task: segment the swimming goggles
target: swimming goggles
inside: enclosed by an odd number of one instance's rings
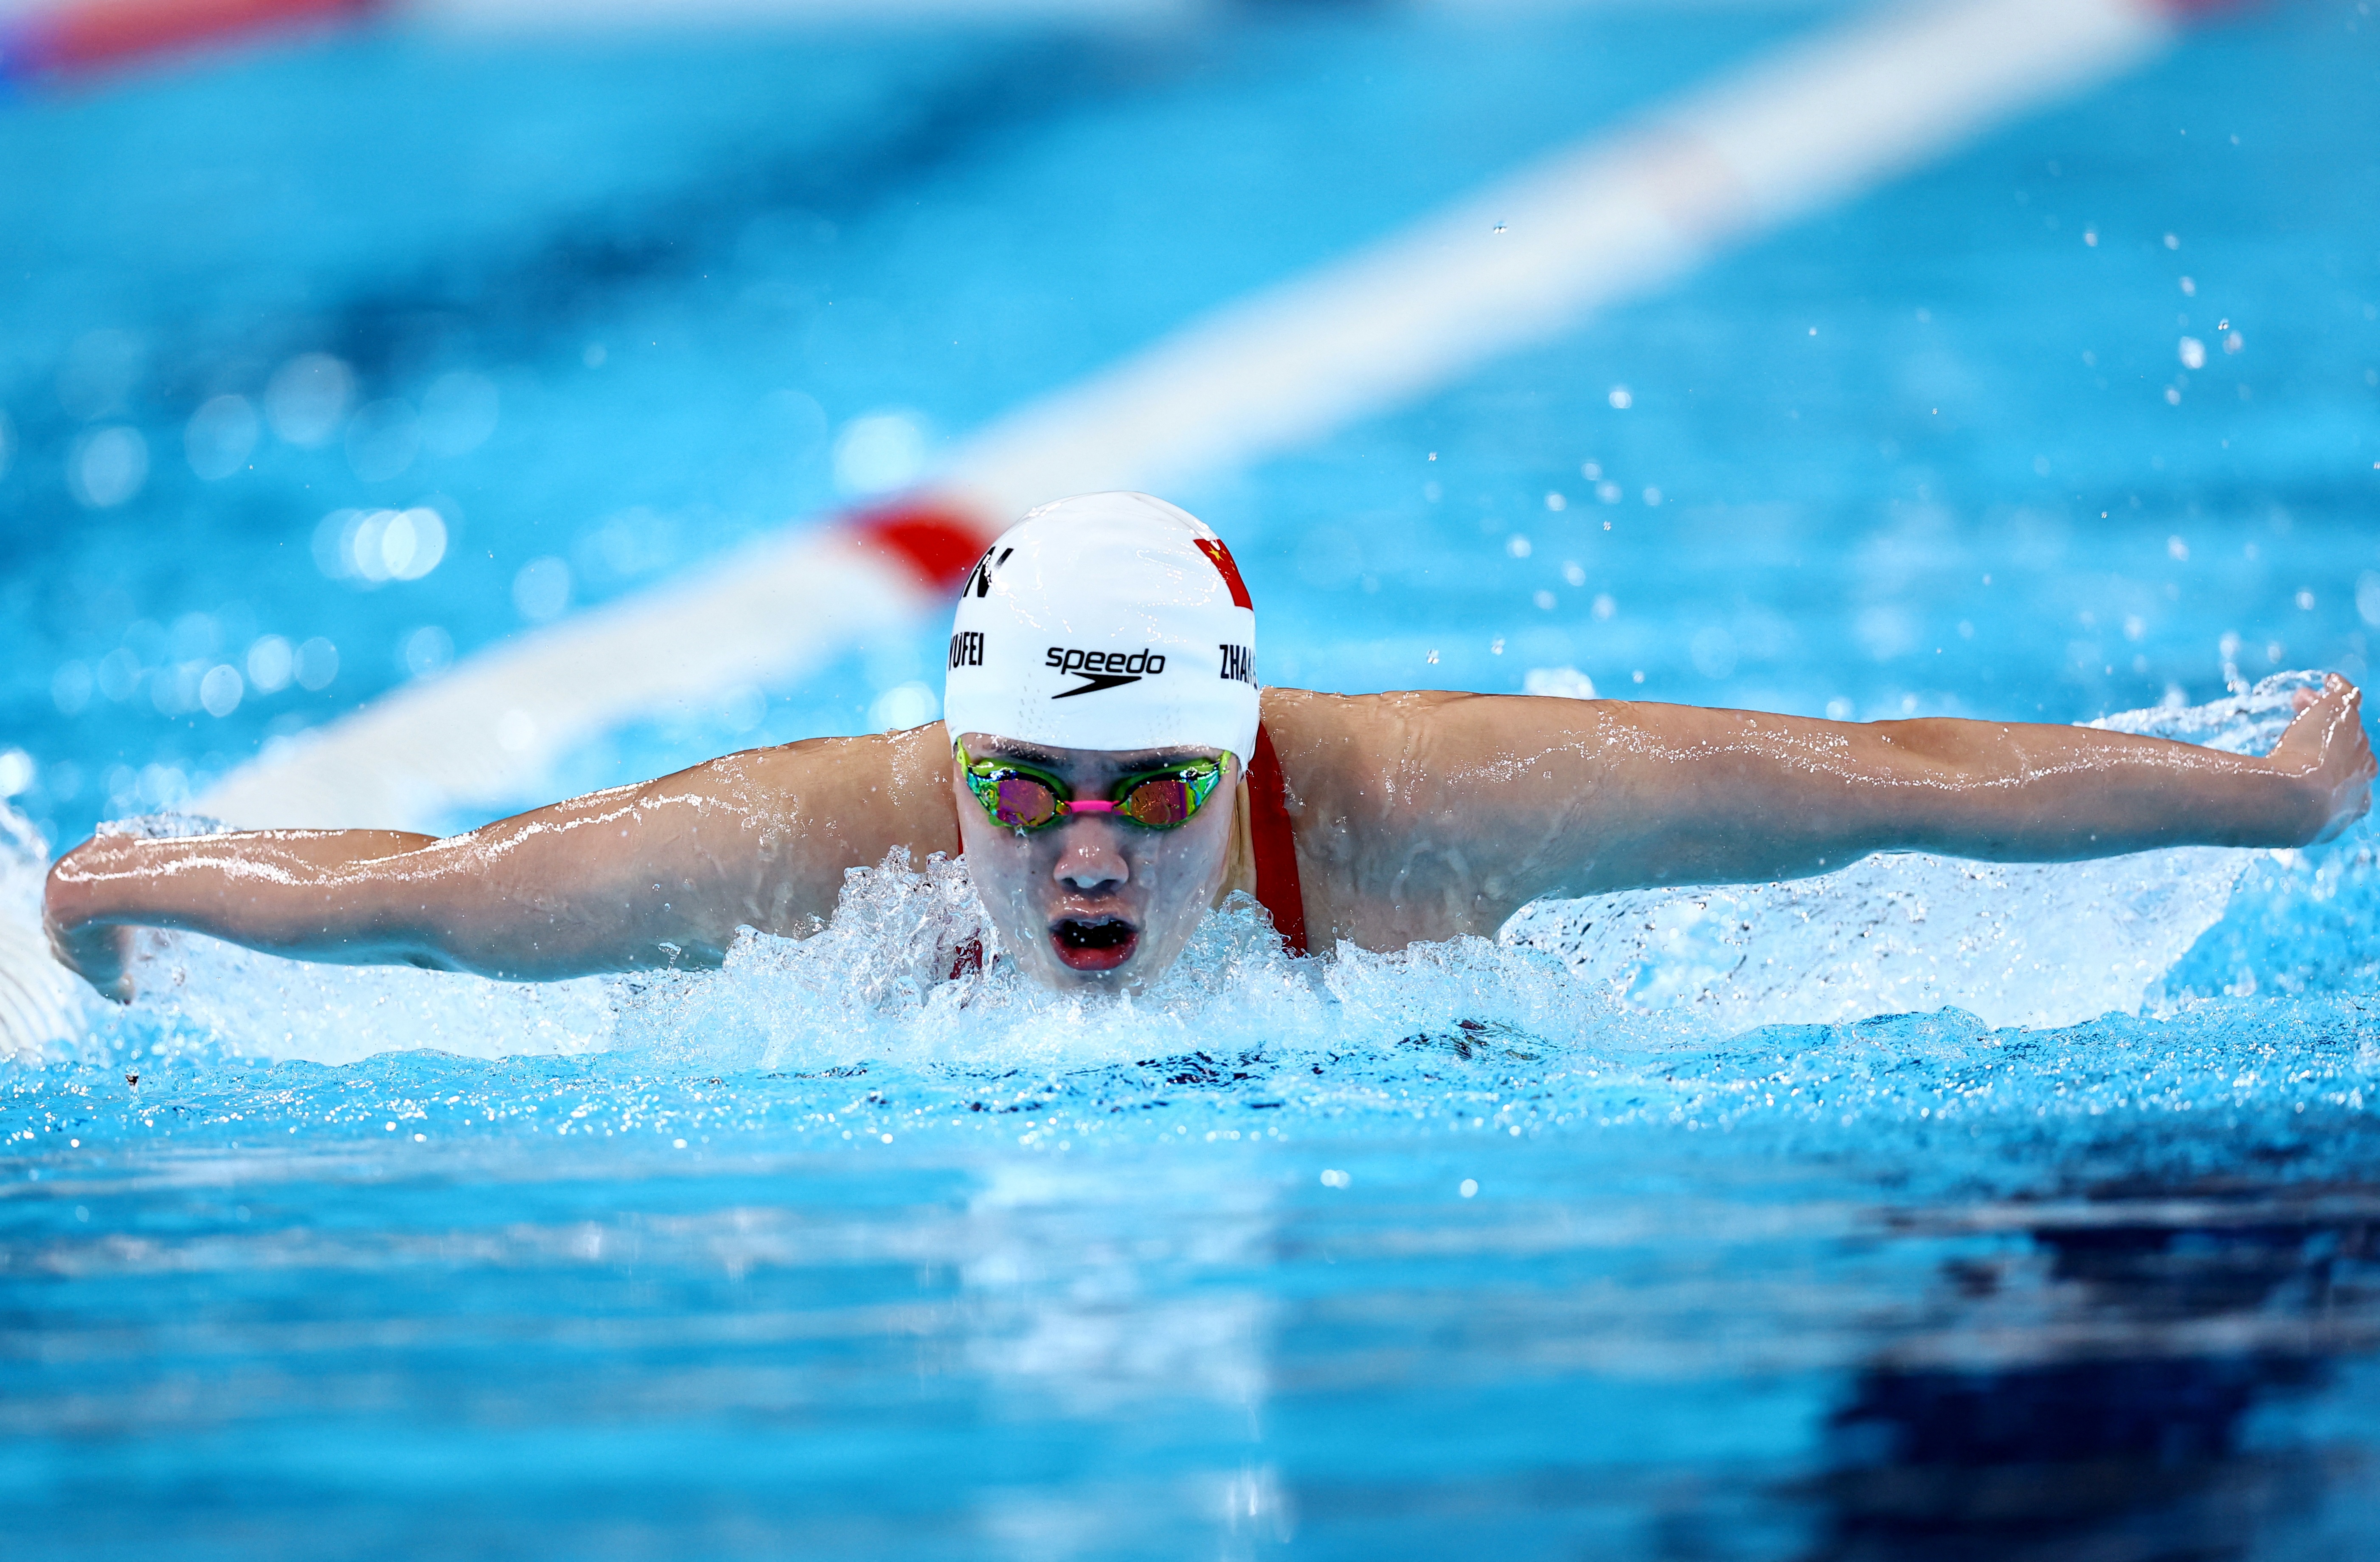
[[[955,745],[957,758],[971,790],[993,823],[1023,832],[1040,831],[1076,813],[1114,813],[1148,829],[1170,829],[1186,823],[1209,798],[1223,777],[1230,755],[1131,774],[1118,781],[1109,800],[1074,799],[1066,783],[1036,768],[1012,760],[971,759],[962,743]]]

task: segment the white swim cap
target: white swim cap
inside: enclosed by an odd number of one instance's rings
[[[1235,565],[1215,532],[1180,508],[1141,492],[1109,492],[1064,498],[1034,509],[993,543],[963,585],[949,647],[944,713],[953,737],[971,732],[1056,747],[1115,750],[1211,746],[1249,760],[1258,722],[1254,609]]]

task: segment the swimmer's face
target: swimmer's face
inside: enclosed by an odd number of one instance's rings
[[[997,929],[1004,951],[1038,981],[1059,989],[1134,990],[1161,974],[1181,952],[1221,887],[1228,865],[1238,770],[1232,765],[1203,806],[1180,827],[1157,830],[1110,813],[1071,814],[1042,830],[1021,834],[989,818],[954,760],[952,781],[970,876]],[[1062,780],[1075,798],[1106,800],[1124,776],[1218,755],[1212,748],[1113,751],[1042,747],[971,733],[961,735],[970,758],[1013,760]]]

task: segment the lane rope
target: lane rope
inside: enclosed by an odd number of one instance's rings
[[[1354,255],[1219,309],[1114,366],[1002,418],[964,443],[919,494],[745,548],[648,591],[494,646],[236,769],[192,805],[238,825],[424,827],[465,811],[508,809],[538,797],[560,757],[630,722],[704,708],[742,684],[782,687],[847,651],[859,638],[937,610],[985,543],[1025,507],[1066,493],[1112,488],[1153,489],[1296,449],[1453,381],[1488,359],[1573,328],[1589,311],[1654,288],[1712,255],[1938,157],[1998,123],[2143,63],[2174,35],[2171,10],[2142,0],[1956,0],[1863,17],[1785,47],[1616,129],[1560,151]]]
[[[243,38],[351,22],[378,8],[382,0],[76,0],[70,4],[26,9],[12,16],[0,6],[0,85],[80,77],[159,55],[223,44]]]

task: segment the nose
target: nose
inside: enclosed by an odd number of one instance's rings
[[[1054,866],[1053,876],[1060,883],[1082,891],[1119,888],[1130,879],[1129,865],[1114,842],[1111,830],[1101,822],[1075,821],[1066,831],[1067,841]]]

